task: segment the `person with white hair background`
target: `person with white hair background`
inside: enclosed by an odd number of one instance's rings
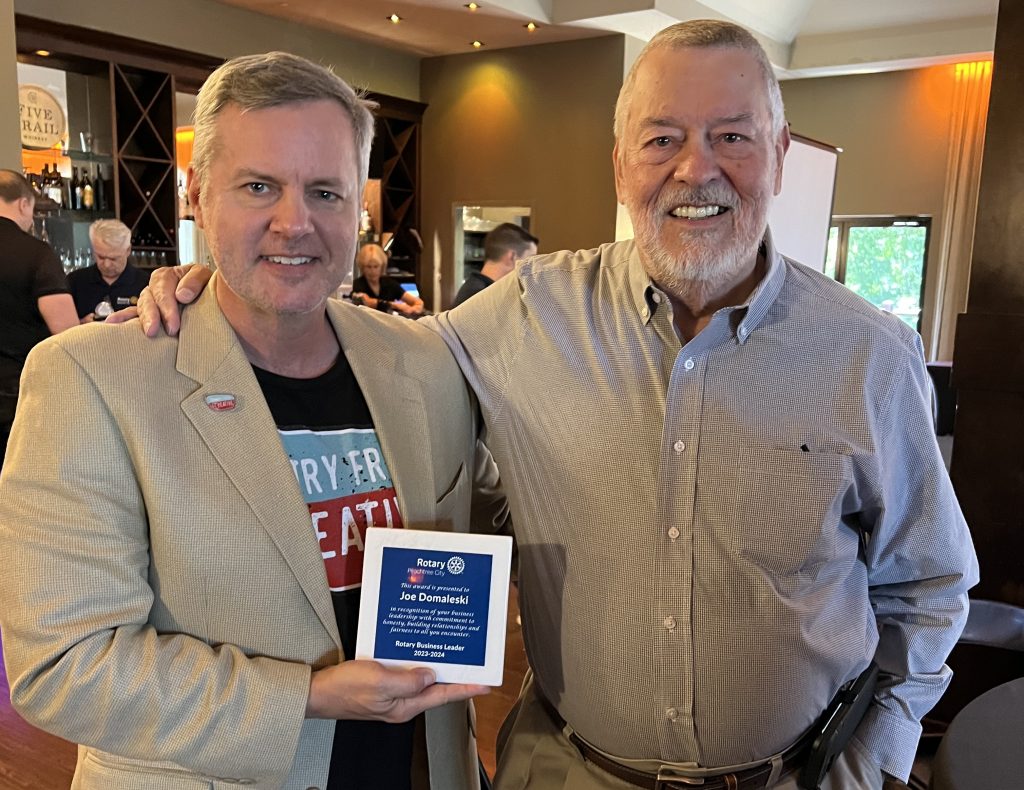
[[[89,226],[89,236],[94,255],[95,264],[86,268],[77,270],[68,274],[68,282],[79,318],[82,323],[105,319],[112,311],[136,304],[139,293],[149,282],[149,273],[132,266],[128,261],[131,251],[131,229],[121,221],[112,219],[100,219]]]

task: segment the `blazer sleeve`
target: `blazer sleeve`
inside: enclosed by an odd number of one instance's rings
[[[213,644],[183,633],[158,633],[147,619],[156,596],[149,577],[149,544],[145,497],[135,472],[132,455],[145,450],[127,446],[111,404],[105,402],[87,372],[55,338],[36,347],[26,364],[17,416],[0,484],[0,554],[5,560],[0,579],[0,624],[12,702],[27,721],[69,740],[130,758],[169,762],[205,777],[245,777],[258,784],[280,784],[287,775],[297,749],[309,687],[310,668],[303,663],[248,656],[232,644]],[[123,398],[139,398],[125,385]]]
[[[482,439],[478,438],[475,442],[473,485],[471,504],[471,531],[476,533],[508,535],[512,536],[512,520],[509,506],[502,487],[499,473],[490,451]]]

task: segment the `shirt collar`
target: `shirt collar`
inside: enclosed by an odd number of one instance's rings
[[[784,259],[775,247],[770,230],[766,228],[762,246],[762,250],[766,263],[765,275],[742,307],[746,307],[746,313],[743,319],[736,324],[736,336],[740,343],[744,343],[753,331],[759,327],[778,296],[785,279],[785,270]]]
[[[131,264],[127,264],[125,268],[113,283],[107,284],[99,270],[97,265],[93,264],[94,271],[93,276],[94,282],[102,284],[104,287],[115,288],[123,283],[127,284],[127,280],[131,275],[133,268]]]
[[[766,263],[765,275],[744,304],[724,309],[729,310],[745,309],[745,315],[743,319],[735,323],[737,340],[742,344],[761,323],[780,291],[785,277],[784,259],[774,245],[770,229],[766,228],[761,247]],[[659,307],[667,302],[667,296],[652,281],[644,269],[634,242],[630,240],[628,254],[630,263],[629,270],[629,288],[636,308],[645,323],[649,322]]]
[[[653,284],[642,263],[634,240],[630,239],[625,243],[624,251],[628,264],[628,286],[636,310],[646,324],[650,321],[656,311],[657,307],[665,298],[664,294]],[[658,295],[658,301],[653,297]]]

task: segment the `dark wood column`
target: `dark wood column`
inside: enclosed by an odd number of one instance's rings
[[[952,376],[958,394],[951,476],[977,548],[982,578],[971,597],[986,598],[1024,606],[1024,143],[1024,47],[1024,1],[1002,0],[999,7],[992,85],[982,171],[967,311],[958,318]],[[948,660],[955,673],[951,687],[932,715],[946,721],[975,696],[1001,683],[1024,674],[1024,654],[1003,649],[960,644]]]
[[[972,595],[1024,605],[1024,143],[1024,46],[1024,3],[1014,0],[1001,0],[998,17],[992,87],[985,144],[967,311],[958,318],[952,375],[958,395],[951,474],[962,506],[973,533],[981,563],[982,581]]]

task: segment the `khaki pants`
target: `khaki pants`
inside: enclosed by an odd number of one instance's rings
[[[514,708],[498,736],[498,764],[493,790],[628,790],[634,786],[608,774],[585,760],[551,720],[534,693],[532,679],[528,678],[519,704]],[[822,786],[822,790],[881,790],[883,783],[881,771],[855,738],[836,761]],[[797,790],[796,776],[783,776],[775,786],[775,790]]]

